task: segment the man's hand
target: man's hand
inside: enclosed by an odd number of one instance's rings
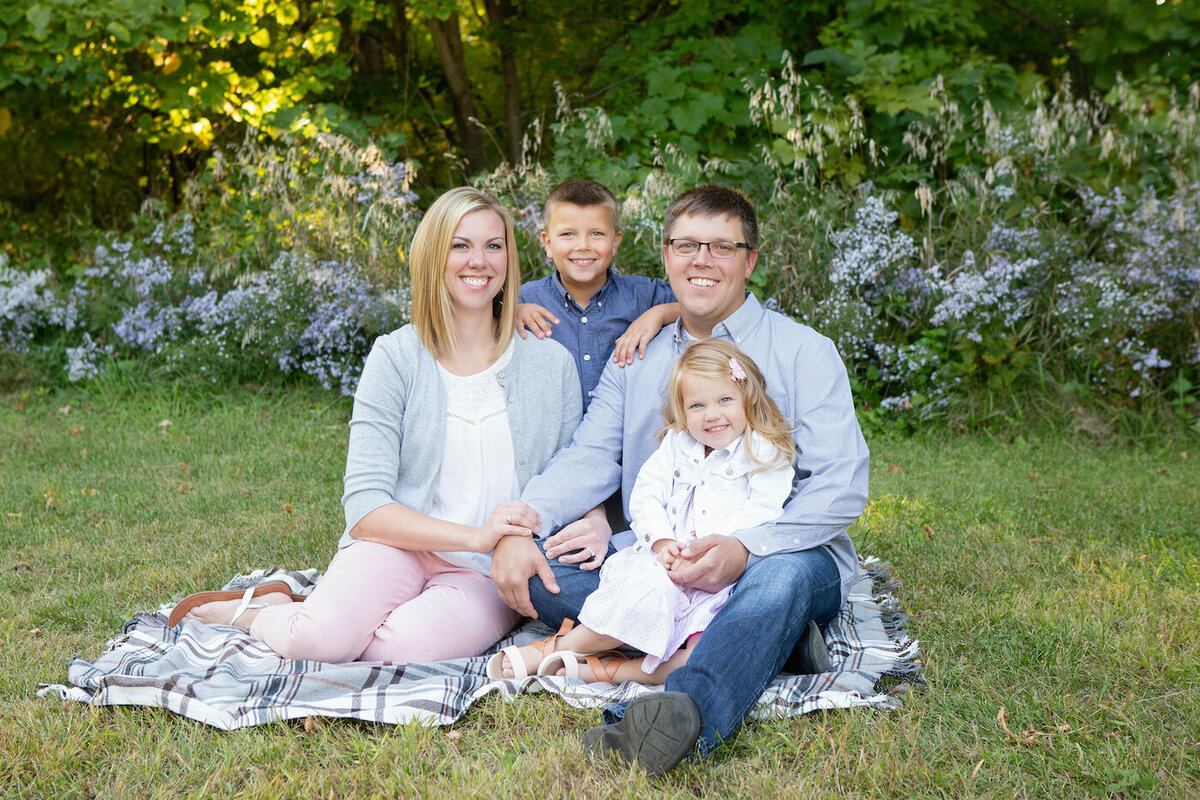
[[[553,571],[535,541],[528,537],[516,536],[502,536],[493,551],[490,573],[502,599],[510,608],[527,617],[537,618],[538,614],[530,601],[528,585],[529,579],[536,575],[540,577],[548,591],[557,594],[559,590]]]
[[[545,555],[547,559],[555,559],[564,564],[578,564],[580,569],[587,571],[598,569],[605,559],[611,534],[611,529],[604,515],[603,506],[598,506],[598,514],[595,509],[583,518],[567,525],[545,541]]]
[[[675,559],[670,568],[670,577],[680,587],[698,589],[709,592],[716,592],[736,582],[745,571],[749,552],[740,541],[730,536],[708,535],[686,546]],[[522,541],[521,537],[505,537],[506,540]]]

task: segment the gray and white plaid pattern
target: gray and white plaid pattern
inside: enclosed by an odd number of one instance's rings
[[[578,708],[598,708],[661,688],[636,685],[587,684],[560,677],[530,677],[523,680],[490,680],[486,674],[486,656],[422,664],[368,663],[331,664],[283,659],[243,631],[229,626],[209,626],[187,621],[173,629],[166,626],[167,605],[158,611],[137,614],[94,662],[73,659],[67,675],[72,685],[40,685],[37,694],[93,704],[157,706],[224,730],[310,716],[343,717],[392,724],[448,725],[461,718],[476,700],[494,691],[511,700],[526,692],[548,690]],[[798,715],[812,710],[866,706],[889,709],[899,705],[899,694],[911,684],[923,682],[918,643],[905,633],[907,619],[892,596],[886,565],[868,559],[846,605],[826,631],[833,669],[821,675],[782,675],[769,685],[752,713],[754,717]],[[497,645],[522,644],[553,633],[536,621],[525,626]],[[260,570],[232,580],[225,588],[243,588],[269,578],[273,571]],[[316,584],[316,571],[287,573],[302,589]]]

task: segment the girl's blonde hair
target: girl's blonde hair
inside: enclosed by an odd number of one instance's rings
[[[686,431],[686,417],[683,394],[684,379],[692,376],[726,381],[742,391],[747,428],[757,432],[773,446],[776,452],[775,460],[764,462],[757,458],[751,449],[749,436],[744,437],[743,444],[750,459],[765,469],[794,461],[797,449],[793,436],[794,429],[788,422],[766,391],[765,380],[759,368],[752,359],[734,345],[724,340],[710,338],[692,343],[677,361],[671,371],[662,413],[666,424],[658,433],[660,440],[668,429]],[[734,382],[732,359],[736,361],[745,377]]]
[[[515,330],[517,300],[521,282],[511,213],[491,193],[471,187],[458,187],[445,192],[432,205],[422,219],[413,238],[409,261],[412,289],[412,307],[411,318],[424,345],[437,356],[453,349],[457,343],[451,303],[444,279],[446,265],[455,230],[466,215],[476,211],[489,210],[497,214],[504,224],[507,261],[503,290],[493,301],[493,315],[497,322],[497,356],[507,348]]]

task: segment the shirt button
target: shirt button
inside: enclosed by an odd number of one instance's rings
[[[583,360],[586,361],[590,361],[590,354],[586,354],[583,356]]]
[[[678,478],[682,475],[681,474],[680,470],[675,470],[674,473],[674,477]]]
[[[586,316],[582,316],[581,319],[581,323],[586,323],[588,322],[588,318]]]
[[[726,474],[728,475],[732,475],[733,471],[732,466],[728,466],[726,470]]]

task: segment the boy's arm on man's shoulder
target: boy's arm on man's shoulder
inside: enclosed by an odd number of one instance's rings
[[[625,332],[615,341],[612,361],[620,365],[625,366],[632,364],[635,352],[639,357],[644,357],[646,345],[666,326],[675,322],[680,317],[680,306],[676,301],[651,307],[632,322]]]
[[[653,293],[651,300],[651,305],[659,305],[676,302],[676,298],[670,284],[665,280],[656,278],[652,279]]]

